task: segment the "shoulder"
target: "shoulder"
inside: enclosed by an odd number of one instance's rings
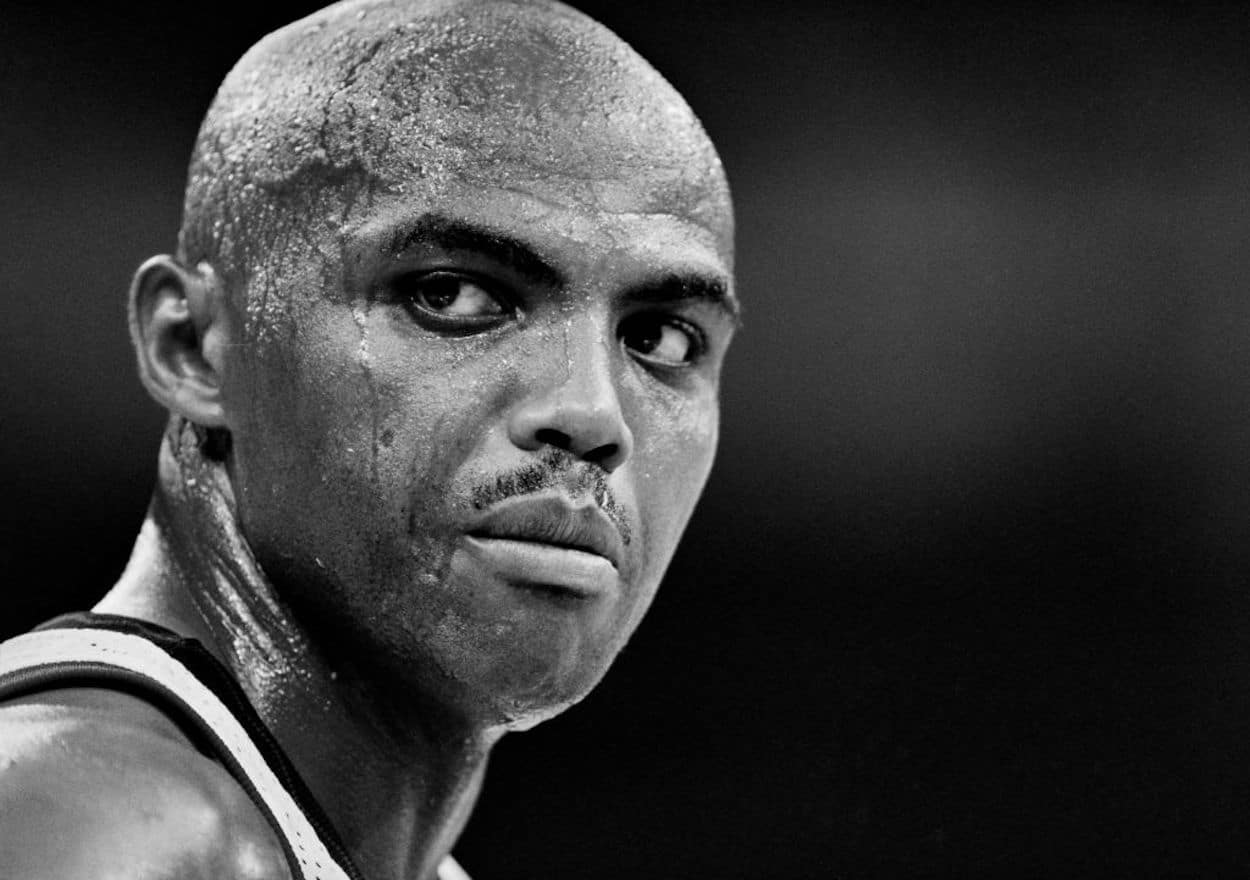
[[[23,878],[94,878],[104,876],[138,876],[158,878],[210,877],[237,880],[290,878],[281,844],[251,799],[220,765],[199,753],[168,718],[135,696],[95,689],[62,689],[0,705],[0,863]]]

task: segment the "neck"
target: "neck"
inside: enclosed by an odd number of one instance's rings
[[[408,716],[399,722],[380,711],[388,702],[374,696],[385,687],[367,676],[331,667],[260,569],[239,527],[232,488],[224,465],[205,456],[194,429],[175,419],[161,447],[158,485],[127,570],[95,610],[148,620],[200,641],[230,669],[335,825],[365,875],[373,880],[431,876],[464,826],[478,791],[494,734],[433,712],[425,720]]]

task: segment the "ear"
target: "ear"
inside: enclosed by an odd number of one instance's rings
[[[204,427],[226,427],[220,391],[221,359],[226,333],[224,291],[208,263],[189,269],[170,256],[156,256],[145,262],[136,272],[129,294],[129,318],[131,338],[137,355],[140,379],[155,400],[172,412]]]

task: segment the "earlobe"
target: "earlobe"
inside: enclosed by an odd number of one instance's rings
[[[169,410],[205,427],[226,427],[220,388],[220,337],[223,331],[222,293],[219,282],[207,263],[190,270],[170,256],[157,256],[146,261],[136,273],[130,289],[129,312],[131,338],[137,355],[140,378],[154,399]]]

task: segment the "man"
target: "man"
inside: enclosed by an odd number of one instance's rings
[[[266,37],[228,74],[205,119],[192,158],[178,253],[145,262],[131,286],[131,331],[144,386],[170,413],[153,501],[125,574],[90,614],[68,616],[0,648],[0,875],[19,877],[366,877],[376,880],[463,876],[448,854],[472,808],[490,750],[505,732],[526,729],[576,703],[598,682],[646,610],[710,470],[718,431],[718,373],[737,320],[732,288],[732,212],[721,164],[692,112],[656,71],[601,26],[554,2],[348,0]]]

